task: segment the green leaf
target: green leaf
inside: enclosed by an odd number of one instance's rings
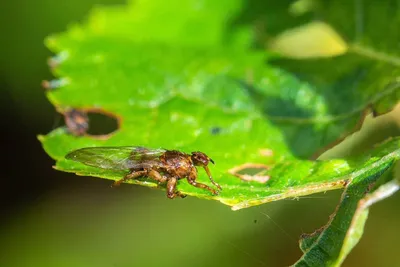
[[[51,50],[62,55],[62,61],[52,69],[61,80],[54,82],[61,87],[46,93],[59,112],[67,112],[70,108],[114,114],[120,121],[120,128],[107,138],[99,139],[89,135],[76,138],[62,127],[40,138],[46,152],[57,161],[56,169],[64,171],[116,180],[120,179],[127,173],[93,168],[65,159],[67,153],[83,147],[98,146],[143,146],[154,148],[178,149],[187,152],[200,150],[206,153],[215,160],[216,165],[211,167],[211,173],[224,189],[219,196],[211,196],[209,192],[192,187],[184,179],[179,182],[178,189],[186,194],[208,199],[214,199],[238,209],[289,197],[295,197],[343,187],[348,179],[379,171],[381,167],[399,157],[399,140],[395,139],[364,155],[355,158],[324,161],[311,161],[297,159],[299,149],[308,155],[320,142],[311,133],[325,133],[327,126],[338,118],[330,116],[327,99],[307,83],[302,82],[283,71],[266,65],[264,53],[249,50],[251,31],[245,27],[238,27],[228,33],[223,25],[240,11],[241,1],[205,1],[200,5],[198,1],[181,1],[175,0],[167,4],[161,1],[157,4],[147,1],[138,1],[126,7],[96,9],[85,24],[72,26],[68,31],[48,38],[47,43]],[[159,186],[148,178],[128,182],[153,187]],[[199,181],[209,183],[206,174],[200,170]],[[191,31],[184,25],[195,25],[196,31]],[[172,20],[162,23],[166,16]],[[206,19],[212,13],[212,19]],[[178,9],[170,8],[179,5]]]
[[[208,192],[193,187],[183,181],[179,185],[178,189],[186,194],[203,198],[218,200],[225,204],[233,206],[235,210],[289,197],[295,197],[340,188],[344,186],[348,181],[356,178],[379,173],[382,167],[400,158],[400,139],[395,139],[380,146],[369,154],[346,160],[315,161],[315,162],[292,159],[275,165],[268,174],[271,178],[266,184],[254,181],[243,181],[231,175],[226,175],[226,170],[232,162],[229,158],[224,162],[222,153],[215,153],[214,158],[221,159],[221,165],[213,172],[216,179],[221,185],[223,190],[219,196],[212,196]],[[96,176],[116,180],[122,178],[125,173],[99,169],[65,160],[63,155],[72,150],[72,146],[81,147],[89,143],[83,138],[79,138],[79,142],[72,142],[78,138],[65,134],[65,130],[57,130],[45,137],[40,137],[47,152],[57,159],[57,169],[76,173],[82,175]],[[131,180],[127,182],[154,187],[158,185],[150,180]],[[205,175],[201,175],[199,181],[207,182]],[[115,139],[116,144],[119,139]]]
[[[300,246],[305,255],[293,266],[340,266],[353,247],[357,244],[363,233],[365,223],[368,216],[369,208],[371,205],[383,199],[388,197],[400,189],[398,181],[393,180],[381,186],[373,192],[368,193],[372,186],[380,177],[383,172],[389,168],[392,164],[390,162],[384,166],[381,166],[381,171],[374,173],[366,173],[352,180],[344,192],[338,207],[328,224],[311,235],[304,235],[300,242]]]

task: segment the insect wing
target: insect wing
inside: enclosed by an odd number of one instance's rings
[[[151,167],[159,163],[158,157],[167,150],[161,149],[150,149],[142,147],[127,146],[125,147],[91,147],[79,149],[71,152],[65,156],[68,159],[76,161],[86,165],[104,169],[121,170]]]

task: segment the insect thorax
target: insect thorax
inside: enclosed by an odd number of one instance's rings
[[[191,159],[190,155],[177,151],[166,151],[160,158],[160,159],[163,163],[165,170],[169,175],[179,178],[184,178],[188,176],[192,173],[195,168]]]

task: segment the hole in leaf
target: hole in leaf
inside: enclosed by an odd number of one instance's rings
[[[251,163],[246,163],[239,166],[233,168],[228,171],[231,174],[243,180],[248,181],[254,181],[262,183],[266,183],[270,178],[271,177],[267,174],[269,167],[263,164]]]
[[[116,117],[110,116],[107,114],[95,112],[90,112],[88,113],[89,121],[90,121],[89,128],[87,132],[90,135],[96,135],[94,136],[103,135],[108,135],[112,133],[118,129],[119,128],[118,121]]]
[[[77,136],[88,135],[95,138],[106,139],[119,128],[120,124],[120,119],[113,114],[99,109],[91,109],[83,110],[73,109],[69,109],[63,113],[64,115],[66,125],[70,133]]]

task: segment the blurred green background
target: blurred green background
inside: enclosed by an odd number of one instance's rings
[[[137,186],[124,185],[119,188],[110,188],[110,181],[90,177],[82,177],[54,171],[51,167],[53,162],[41,148],[36,138],[36,134],[44,134],[63,123],[46,98],[40,84],[43,79],[52,79],[46,61],[51,54],[43,44],[44,38],[51,33],[65,30],[70,22],[82,21],[92,6],[99,4],[123,4],[125,1],[107,0],[98,1],[87,0],[63,2],[44,0],[31,0],[2,1],[0,12],[2,31],[0,73],[2,121],[3,178],[1,200],[2,216],[0,232],[0,266],[97,266],[286,266],[295,262],[302,255],[298,246],[298,238],[302,232],[310,232],[324,225],[334,210],[340,196],[339,190],[293,200],[285,200],[235,212],[216,202],[192,198],[167,200],[163,192]],[[372,207],[364,236],[345,262],[343,266],[400,266],[398,254],[399,227],[400,215],[397,211],[400,203],[400,193]],[[362,132],[351,137],[340,147],[331,152],[331,156],[353,154],[367,142],[378,142],[388,135],[399,135],[399,122],[394,121],[397,113],[391,113],[380,118],[368,121]]]

